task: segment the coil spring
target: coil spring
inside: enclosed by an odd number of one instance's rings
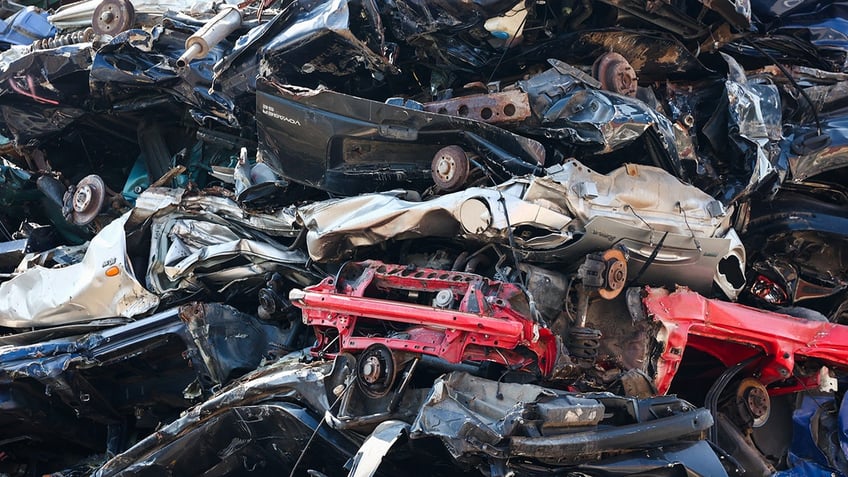
[[[37,40],[32,44],[32,50],[39,50],[55,48],[68,45],[92,41],[95,35],[94,31],[90,26],[84,30],[43,39]]]
[[[593,364],[598,354],[598,350],[602,336],[601,332],[596,329],[581,327],[575,327],[568,332],[566,345],[569,353],[582,365],[589,365]]]

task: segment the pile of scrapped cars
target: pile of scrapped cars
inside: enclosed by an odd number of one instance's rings
[[[0,476],[288,475],[293,476],[848,476],[848,123],[848,2],[737,0],[225,0],[92,0],[17,4],[9,0],[0,8]]]

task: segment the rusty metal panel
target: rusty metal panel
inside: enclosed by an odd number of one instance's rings
[[[519,122],[531,116],[530,102],[526,93],[516,90],[500,92],[465,96],[446,100],[427,103],[423,105],[425,111],[462,117],[481,121],[492,124],[499,124]]]

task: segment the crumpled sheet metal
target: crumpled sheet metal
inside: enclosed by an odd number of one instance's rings
[[[744,285],[745,250],[735,232],[728,224],[729,216],[721,204],[695,187],[684,184],[664,170],[649,166],[628,165],[605,175],[595,173],[574,160],[551,168],[548,176],[516,178],[495,188],[471,188],[422,202],[405,200],[403,192],[391,192],[318,202],[297,208],[299,220],[307,230],[306,243],[311,259],[318,261],[329,261],[349,256],[355,248],[379,244],[386,241],[430,237],[460,237],[468,241],[508,243],[512,232],[518,255],[533,261],[572,260],[593,251],[604,250],[619,243],[636,251],[638,266],[629,270],[632,279],[658,247],[656,264],[646,277],[670,285],[685,283],[706,293],[715,281],[728,297],[735,299]],[[527,237],[515,232],[524,226],[534,229],[534,235]],[[664,262],[671,268],[660,268]]]
[[[333,260],[350,253],[353,248],[377,244],[390,239],[406,239],[424,237],[461,237],[472,240],[504,242],[507,238],[507,222],[513,227],[528,225],[547,231],[540,237],[526,241],[516,238],[516,242],[523,246],[551,247],[565,243],[572,235],[565,228],[572,218],[562,213],[489,188],[470,188],[463,191],[438,197],[425,202],[403,200],[404,192],[362,195],[350,198],[313,203],[299,208],[298,213],[301,223],[308,229],[306,241],[310,257],[317,261]]]
[[[728,231],[726,212],[719,202],[696,188],[682,183],[672,175],[656,167],[628,165],[607,175],[597,174],[574,160],[551,169],[548,176],[518,178],[494,188],[471,188],[422,202],[404,200],[402,192],[389,192],[314,203],[298,208],[297,213],[302,224],[308,229],[307,244],[312,259],[320,261],[335,258],[353,248],[375,244],[390,239],[405,239],[419,237],[461,237],[485,241],[505,241],[508,233],[507,222],[514,229],[527,224],[551,232],[528,240],[516,235],[516,243],[527,248],[549,249],[562,245],[573,237],[567,228],[575,218],[585,223],[596,217],[610,217],[634,226],[648,225],[650,229],[697,237],[721,236]]]
[[[39,84],[46,84],[49,79],[56,79],[68,75],[85,71],[91,67],[93,57],[95,53],[91,42],[63,46],[47,50],[32,50],[30,46],[14,46],[0,53],[0,82],[7,82],[9,78],[25,74],[37,79]]]
[[[709,410],[696,408],[674,397],[653,398],[663,402],[651,402],[650,398],[637,403],[635,399],[619,397],[609,393],[569,394],[530,384],[503,383],[455,372],[438,379],[411,426],[411,438],[439,437],[453,457],[461,461],[475,455],[487,455],[496,459],[526,457],[547,463],[559,464],[574,463],[642,448],[654,448],[664,443],[697,442],[713,422]],[[620,409],[637,409],[641,406],[664,409],[658,414],[643,411],[623,417]],[[616,421],[614,426],[604,426],[602,421],[609,418]],[[538,425],[534,432],[526,430]],[[531,414],[536,419],[526,420]]]
[[[295,237],[300,229],[296,225],[295,206],[290,206],[269,211],[247,213],[232,199],[216,196],[207,195],[205,196],[189,196],[184,198],[181,203],[181,207],[186,210],[201,215],[213,215],[239,225],[261,231],[275,237]]]
[[[190,397],[210,396],[213,389],[258,366],[262,360],[279,351],[279,344],[283,338],[280,329],[226,305],[193,303],[179,308],[174,308],[127,323],[116,320],[98,320],[105,329],[89,328],[90,333],[78,335],[79,330],[69,329],[64,336],[33,344],[0,347],[0,379],[3,391],[0,395],[15,394],[16,380],[37,380],[46,388],[60,396],[66,405],[76,410],[76,416],[96,420],[115,417],[114,402],[106,395],[94,395],[85,400],[80,400],[80,393],[89,392],[93,376],[102,378],[132,358],[148,355],[155,361],[169,355],[162,348],[167,342],[181,342],[184,346],[186,366],[181,359],[171,360],[157,369],[162,375],[168,374],[174,379],[157,381],[157,395],[177,406],[187,407],[191,404]],[[137,390],[127,389],[126,399],[133,399]],[[3,405],[6,411],[12,411],[13,398]],[[137,378],[130,376],[117,376],[115,380],[127,379],[129,383]],[[189,386],[190,390],[183,388],[196,379],[198,386]],[[100,384],[104,389],[116,383]],[[87,374],[92,367],[100,369]],[[27,381],[20,386],[29,386],[31,382]],[[2,438],[9,437],[7,429]]]
[[[29,46],[17,46],[0,53],[0,91],[6,98],[16,97],[14,101],[4,101],[0,108],[3,123],[18,146],[35,144],[37,140],[62,130],[75,122],[85,114],[85,104],[80,98],[62,94],[60,85],[77,75],[84,74],[91,68],[94,51],[90,42],[60,47],[56,49],[31,51]]]
[[[385,46],[382,41],[382,28],[379,17],[372,2],[362,2],[363,9],[357,14],[352,15],[349,0],[327,0],[321,2],[309,3],[302,13],[294,17],[290,26],[266,42],[259,51],[259,56],[268,59],[278,55],[285,61],[290,55],[302,61],[298,54],[305,44],[307,49],[314,42],[322,41],[321,54],[309,59],[309,63],[297,65],[302,73],[320,72],[340,75],[352,72],[361,64],[371,71],[396,73],[397,69],[384,54]],[[352,18],[369,23],[371,33],[379,37],[378,44],[372,46],[358,37],[351,28]],[[346,45],[341,48],[334,46],[335,41]],[[326,37],[330,37],[330,46],[326,45]],[[345,47],[350,51],[342,51]]]
[[[536,203],[547,201],[565,207],[582,223],[583,235],[572,245],[573,249],[560,256],[576,256],[600,248],[613,246],[610,237],[618,237],[617,244],[625,246],[632,254],[628,278],[633,279],[653,254],[655,265],[641,272],[644,282],[672,286],[682,282],[703,293],[710,293],[712,281],[731,299],[736,299],[744,286],[746,254],[743,244],[729,223],[733,209],[727,210],[721,203],[697,188],[684,183],[664,170],[656,167],[628,164],[607,174],[598,174],[575,161],[568,161],[562,165],[549,168],[547,177],[537,178],[527,186],[523,199]],[[662,240],[662,248],[656,245]]]
[[[671,287],[684,283],[692,289],[705,294],[711,294],[714,283],[730,298],[735,300],[745,285],[745,247],[732,227],[722,238],[695,238],[690,234],[675,234],[652,230],[642,226],[636,226],[608,217],[596,217],[586,223],[584,233],[580,238],[562,249],[526,254],[539,260],[563,260],[582,256],[593,251],[605,250],[614,246],[621,245],[629,251],[628,279],[632,280],[641,273],[639,283],[659,285]],[[644,265],[653,257],[651,264],[642,272]]]
[[[792,442],[788,457],[789,468],[776,473],[774,477],[810,477],[845,476],[848,468],[848,402],[843,395],[841,403],[831,395],[816,396],[806,395],[795,409],[792,417],[793,425]],[[819,447],[822,440],[830,443],[827,447]]]
[[[530,122],[522,126],[529,132],[560,141],[565,146],[574,146],[578,148],[577,155],[590,156],[609,153],[622,149],[639,141],[653,144],[645,150],[653,163],[665,167],[680,178],[685,178],[684,162],[697,162],[692,139],[677,127],[666,117],[640,99],[596,89],[586,84],[586,80],[570,65],[555,59],[548,59],[553,68],[516,83],[517,87],[529,95],[533,111],[538,120],[538,126]]]
[[[677,143],[686,143],[687,139],[678,137],[670,121],[640,100],[609,92],[590,89],[580,89],[556,101],[540,118],[545,129],[568,143],[598,147],[596,153],[608,153],[622,148],[648,132],[653,132],[666,152],[670,161],[678,161],[682,151],[678,151]]]
[[[352,461],[349,477],[373,477],[376,473],[384,457],[388,454],[392,447],[403,434],[408,432],[410,428],[409,424],[405,422],[397,420],[388,420],[379,424],[365,440],[357,452]]]
[[[386,20],[387,28],[397,38],[402,38],[418,51],[423,61],[449,65],[457,69],[480,69],[495,61],[500,52],[485,41],[465,42],[457,38],[456,25],[468,25],[473,27],[470,37],[484,38],[491,33],[485,29],[485,22],[480,20],[493,18],[505,13],[516,5],[518,1],[504,0],[465,2],[442,1],[438,2],[423,2],[419,0],[391,0],[381,2],[381,11]]]
[[[272,211],[252,212],[247,212],[231,198],[207,194],[186,194],[185,189],[179,188],[152,187],[147,189],[137,197],[129,222],[134,223],[141,223],[156,214],[163,214],[172,211],[180,210],[200,216],[214,216],[244,227],[261,231],[275,237],[293,237],[297,235],[299,230],[294,206],[283,207]]]
[[[848,119],[844,116],[838,116],[821,121],[822,132],[829,140],[828,146],[810,151],[803,151],[799,154],[791,154],[788,160],[791,172],[791,181],[798,183],[802,183],[806,181],[815,182],[830,182],[830,178],[825,173],[832,171],[837,171],[848,165],[848,128]],[[813,128],[796,128],[795,136],[814,133]],[[843,87],[848,88],[848,82],[838,83]]]
[[[129,215],[125,215],[112,222],[93,238],[81,262],[57,269],[49,269],[38,266],[27,270],[9,281],[0,284],[0,326],[17,328],[26,327],[41,327],[75,323],[116,316],[132,317],[140,315],[158,306],[159,298],[145,289],[136,279],[132,266],[127,256],[124,225]]]
[[[456,145],[477,154],[481,166],[498,182],[515,175],[542,173],[539,167],[545,163],[546,150],[540,142],[526,135],[520,135],[494,125],[464,117],[440,114],[340,93],[321,87],[314,89],[260,79],[256,96],[256,121],[259,138],[259,154],[274,173],[289,180],[344,196],[402,188],[423,189],[433,184],[431,167],[434,154],[446,144]]]
[[[604,2],[617,7],[631,15],[638,17],[659,27],[673,32],[686,39],[692,39],[704,36],[709,33],[709,27],[700,21],[700,15],[697,19],[687,15],[679,6],[670,4],[655,5],[631,0],[603,0]],[[737,28],[743,29],[749,26],[751,13],[751,8],[748,0],[733,1],[719,0],[707,0],[700,2],[706,7],[716,11]]]
[[[846,26],[845,3],[841,1],[826,2],[806,0],[788,2],[776,2],[768,0],[753,0],[754,12],[765,25],[768,34],[763,37],[753,36],[754,41],[761,41],[768,50],[775,50],[780,56],[773,54],[780,61],[785,58],[794,63],[806,64],[830,71],[845,71],[848,55],[848,39],[844,33],[848,30]],[[804,54],[792,54],[800,44]]]
[[[200,123],[211,121],[235,128],[240,126],[231,94],[235,95],[243,92],[235,87],[225,92],[212,89],[212,66],[224,56],[226,49],[223,42],[213,46],[206,57],[194,60],[182,71],[175,66],[178,57],[185,49],[181,46],[175,47],[170,31],[158,25],[150,30],[134,29],[121,32],[95,52],[89,72],[89,89],[92,97],[100,107],[110,106],[119,111],[136,107],[144,108],[144,100],[140,101],[141,106],[133,106],[140,98],[149,97],[152,90],[171,96],[160,95],[159,100],[173,100],[189,110],[195,120]]]
[[[121,443],[106,437],[109,428],[119,422],[150,413],[171,419],[198,399],[210,396],[215,388],[256,367],[265,358],[277,351],[281,337],[279,328],[220,304],[193,304],[191,316],[176,308],[132,321],[112,319],[40,330],[12,336],[30,334],[33,340],[0,348],[0,435],[5,453],[23,459],[33,451],[43,458],[54,458],[66,463],[96,453],[121,451]],[[136,421],[136,430],[142,433],[154,431],[155,422]],[[57,334],[36,337],[37,332]]]
[[[728,79],[725,83],[728,99],[730,138],[742,154],[743,160],[736,167],[749,168],[745,175],[751,176],[740,193],[747,194],[768,183],[769,177],[776,176],[782,181],[786,166],[778,167],[780,149],[777,145],[782,136],[781,130],[782,120],[780,96],[776,86],[767,84],[759,84],[748,81],[743,68],[729,55],[722,53],[730,71]]]
[[[331,372],[332,363],[325,362],[307,365],[295,363],[299,356],[294,356],[276,362],[254,372],[220,392],[201,404],[187,411],[178,419],[163,427],[140,441],[126,451],[112,458],[91,475],[95,477],[106,477],[116,475],[130,475],[143,472],[147,469],[186,464],[167,457],[171,455],[179,455],[182,446],[181,437],[226,413],[230,409],[262,403],[273,397],[279,400],[299,401],[309,409],[324,410],[331,408],[324,387],[324,380]],[[160,461],[160,456],[164,456],[164,462]]]
[[[649,451],[642,451],[609,458],[599,461],[593,459],[577,464],[574,470],[588,476],[593,472],[601,472],[603,476],[620,471],[630,475],[636,472],[684,472],[689,469],[689,475],[707,475],[715,477],[727,475],[721,463],[706,441],[669,445]],[[376,474],[380,468],[380,464],[390,452],[393,446],[403,435],[408,433],[410,425],[402,421],[389,420],[382,423],[367,437],[353,459],[349,477],[370,477]]]
[[[301,270],[307,261],[307,255],[298,249],[289,250],[277,243],[264,239],[258,234],[209,215],[180,213],[176,212],[155,217],[151,221],[151,239],[150,258],[147,274],[147,284],[155,293],[164,294],[178,290],[189,291],[202,289],[205,284],[223,293],[243,280],[261,280],[264,273],[288,269]],[[234,258],[242,260],[239,265],[233,265]]]
[[[673,397],[660,397],[638,401],[598,392],[585,397],[538,386],[499,382],[455,372],[440,378],[412,425],[411,439],[436,438],[454,443],[461,461],[487,468],[490,463],[509,461],[509,440],[516,440],[520,448],[529,449],[534,441],[545,445],[544,461],[567,461],[577,469],[634,468],[644,470],[671,465],[700,470],[701,475],[726,476],[717,457],[700,438],[701,431],[712,423],[709,413]],[[262,449],[266,442],[282,442],[289,433],[307,437],[300,428],[295,429],[282,414],[308,416],[321,450],[325,441],[336,446],[326,460],[334,461],[350,449],[350,435],[319,424],[315,417],[331,408],[327,379],[331,372],[331,362],[303,364],[295,354],[244,377],[107,462],[91,475],[98,477],[121,475],[143,475],[150,472],[186,473],[193,463],[193,471],[248,469],[250,462],[232,461],[243,449],[246,456],[256,455],[252,449]],[[395,475],[377,463],[391,452],[396,440],[411,425],[400,421],[386,421],[360,446],[360,456],[348,475]],[[558,452],[556,446],[546,446],[548,439],[567,438],[574,435],[587,440],[581,444],[582,452],[593,457],[590,462],[571,458],[583,454]],[[279,447],[266,456],[279,469],[288,471],[299,450],[289,443],[285,446],[293,452],[281,452]],[[623,445],[617,448],[595,447],[592,438],[609,436],[622,439]],[[519,436],[524,426],[538,427],[545,434],[532,438]],[[538,420],[524,421],[519,413],[534,408]],[[674,425],[671,434],[665,424],[682,419],[690,424],[686,427]],[[606,412],[619,415],[608,426],[602,425]],[[298,469],[315,468],[314,447],[310,447],[312,464]],[[625,457],[618,454],[634,447],[642,449]],[[497,445],[488,445],[475,437],[494,439]],[[341,466],[326,475],[343,475]],[[636,424],[622,426],[617,422],[635,420]],[[186,449],[203,451],[187,457]],[[450,420],[438,420],[439,416],[455,416]],[[659,443],[666,443],[662,451],[655,449]],[[275,429],[261,423],[273,422]],[[500,390],[502,399],[494,397]]]
[[[98,476],[123,476],[168,475],[179,476],[197,475],[214,476],[253,475],[262,476],[317,476],[344,477],[344,465],[356,451],[355,443],[324,425],[321,417],[302,405],[286,399],[255,404],[247,404],[224,409],[186,429],[178,436],[162,435],[160,430],[153,434],[161,437],[160,447],[134,461],[124,465],[111,461],[92,475]],[[305,450],[304,458],[300,460],[301,450]],[[402,475],[397,472],[382,475]],[[297,464],[298,471],[290,474]],[[122,459],[126,454],[121,454],[116,459]]]
[[[525,414],[525,405],[533,403],[538,405],[539,417],[548,431],[568,431],[599,424],[604,416],[604,406],[597,400],[577,397],[569,395],[561,396],[549,389],[530,384],[500,383],[463,373],[451,373],[436,381],[427,399],[423,404],[410,430],[413,437],[432,436],[443,438],[454,457],[483,450],[487,445],[495,446],[502,443],[504,439],[515,434],[520,425],[518,420]]]
[[[730,213],[717,201],[707,194],[657,167],[629,164],[614,170],[607,174],[599,174],[575,161],[567,161],[563,165],[550,168],[548,177],[535,180],[524,194],[524,199],[532,201],[542,198],[554,201],[557,194],[565,196],[560,201],[576,218],[584,222],[597,217],[610,217],[638,226],[648,226],[653,230],[700,237],[720,237],[727,231]],[[549,191],[545,194],[535,189],[545,187],[548,178],[560,187],[547,187]]]
[[[811,359],[844,370],[848,365],[848,326],[824,321],[809,320],[707,298],[682,287],[671,294],[667,289],[648,289],[643,301],[648,315],[664,326],[657,338],[662,347],[655,380],[658,393],[667,393],[682,360],[683,350],[688,346],[712,355],[729,367],[761,352],[764,356],[758,364],[758,380],[766,385],[795,377],[797,382],[780,390],[784,393],[803,389],[818,379],[817,376],[802,376],[796,373],[796,363]],[[712,346],[720,342],[723,346]]]
[[[75,29],[91,26],[93,13],[102,0],[89,0],[63,5],[47,18],[52,24],[61,29]],[[205,3],[191,0],[132,0],[131,3],[136,14],[161,15],[169,10],[174,11],[188,10],[195,6],[201,6]]]
[[[219,196],[186,194],[185,189],[160,187],[147,189],[138,197],[130,219],[134,233],[150,229],[151,236],[149,261],[146,276],[146,283],[150,290],[160,295],[179,291],[196,291],[209,286],[220,292],[236,289],[247,281],[259,283],[266,272],[288,270],[298,283],[311,284],[315,277],[305,277],[300,272],[307,260],[306,254],[298,249],[290,250],[268,236],[291,237],[297,234],[293,207],[281,209],[271,213],[247,212],[231,199]],[[243,260],[238,265],[232,266],[233,259]]]

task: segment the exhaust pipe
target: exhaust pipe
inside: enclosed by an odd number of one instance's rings
[[[177,61],[177,66],[184,69],[193,59],[204,57],[209,53],[210,49],[220,42],[227,36],[241,26],[242,22],[242,16],[241,12],[237,7],[228,5],[196,32],[186,39],[186,51],[181,55]]]

